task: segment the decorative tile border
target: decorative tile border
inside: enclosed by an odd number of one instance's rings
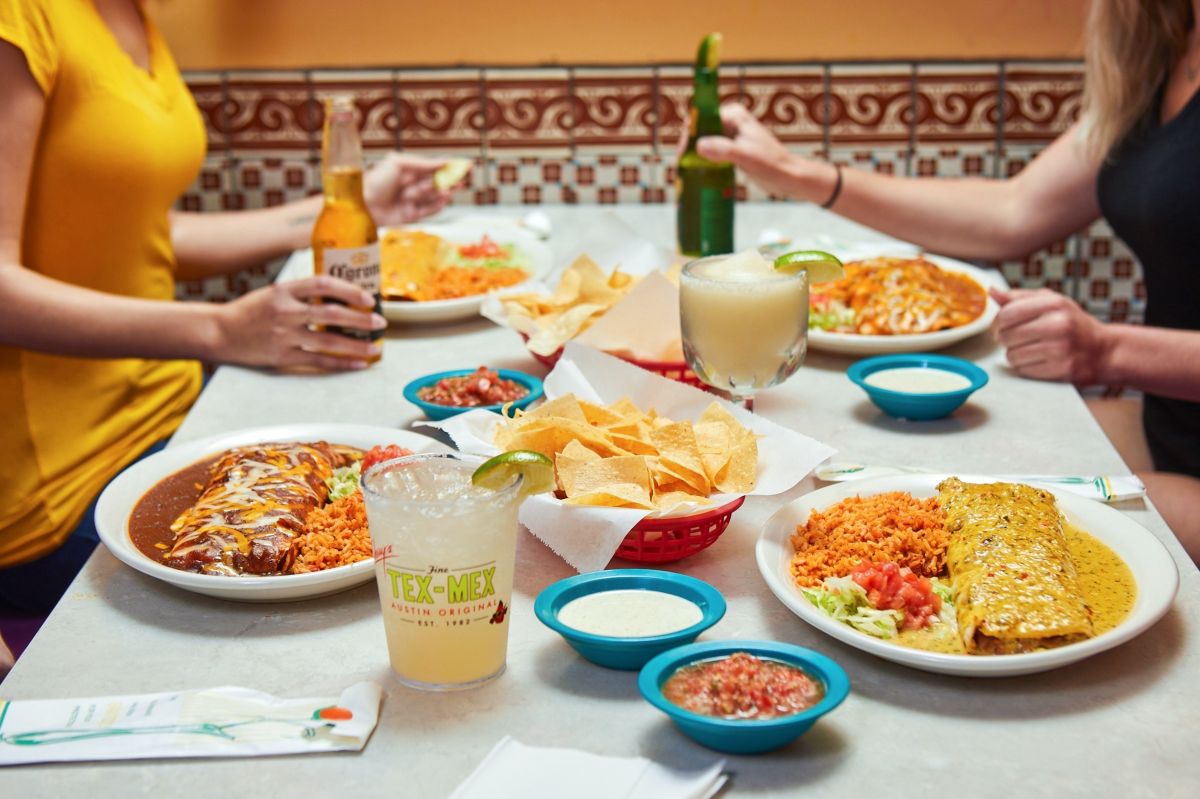
[[[682,65],[617,68],[589,67],[194,73],[186,76],[208,130],[209,152],[197,181],[179,202],[187,210],[221,210],[275,205],[319,191],[319,151],[324,97],[347,90],[354,93],[367,159],[372,161],[393,149],[473,158],[473,171],[453,199],[458,204],[657,203],[673,201],[675,147],[687,121],[691,70]],[[1083,76],[1078,63],[955,63],[726,65],[721,76],[722,100],[742,102],[793,151],[883,173],[941,177],[1014,175],[1079,116]],[[1102,222],[1046,250],[1000,266],[1012,284],[1063,290],[1103,319],[1140,321],[1146,293],[1136,261]],[[181,296],[227,298],[273,277],[270,265],[241,275],[181,286]],[[744,182],[737,187],[738,199],[756,201],[775,199]]]

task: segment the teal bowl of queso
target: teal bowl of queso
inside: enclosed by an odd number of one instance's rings
[[[540,621],[558,634],[583,657],[605,668],[635,670],[660,653],[690,642],[721,619],[726,611],[726,603],[719,591],[708,583],[686,575],[651,569],[616,569],[576,575],[559,581],[544,589],[535,600],[534,611]]]
[[[847,371],[848,378],[863,389],[874,404],[890,416],[916,421],[928,421],[946,417],[959,408],[969,396],[987,384],[988,376],[984,370],[967,360],[950,356],[922,353],[877,356],[856,362]]]
[[[434,373],[413,380],[403,388],[404,398],[422,410],[431,420],[441,420],[472,410],[482,410],[501,413],[506,405],[511,409],[526,409],[544,396],[542,381],[534,376],[515,370],[501,369],[487,370],[496,374],[501,382],[497,386],[490,379],[480,380],[478,376],[483,367],[477,369],[463,369]],[[479,403],[480,396],[490,392],[498,393],[503,397],[522,391],[521,396],[499,401]],[[477,404],[465,404],[465,399],[470,399]]]

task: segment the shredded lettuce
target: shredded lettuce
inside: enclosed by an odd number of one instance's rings
[[[338,468],[326,482],[330,489],[328,501],[333,502],[350,495],[357,491],[360,477],[360,463],[355,463],[351,466]]]
[[[940,621],[952,627],[956,627],[957,623],[953,600],[953,591],[950,584],[938,578],[930,578],[931,587],[934,592],[942,601],[941,609],[938,615]]]
[[[820,588],[801,588],[802,593],[819,609],[834,619],[845,623],[863,632],[879,638],[893,638],[899,633],[898,625],[903,622],[904,614],[897,610],[878,610],[871,606],[866,591],[851,578],[847,577],[827,577]]]
[[[856,323],[855,311],[840,302],[823,303],[824,307],[819,307],[815,304],[810,308],[809,319],[809,328],[831,331],[844,330],[853,330]]]

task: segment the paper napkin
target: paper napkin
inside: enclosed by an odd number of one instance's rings
[[[452,795],[450,799],[593,799],[707,799],[715,795],[728,779],[722,772],[726,762],[721,759],[705,770],[689,772],[674,771],[644,758],[626,758],[597,755],[572,749],[532,747],[505,736]]]
[[[679,304],[679,288],[661,273],[653,273],[644,278],[624,297],[573,341],[619,356],[654,361],[683,361],[681,342]]]
[[[378,684],[363,682],[351,686],[335,698],[281,699],[265,693],[237,687],[77,699],[0,701],[0,766],[30,763],[158,758],[255,756],[362,749],[376,726],[382,693]]]
[[[776,495],[792,488],[835,450],[811,438],[779,425],[702,390],[663,377],[574,342],[568,343],[560,360],[544,381],[546,397],[552,399],[570,393],[590,402],[608,404],[627,396],[643,411],[653,407],[661,415],[677,421],[697,419],[713,401],[720,402],[743,425],[759,436],[757,479],[752,495]],[[645,510],[567,505],[549,493],[528,498],[520,508],[520,522],[580,572],[602,570],[615,554],[623,538],[649,512]],[[439,422],[417,422],[421,425],[443,429],[463,452],[490,457],[500,451],[493,442],[494,429],[501,420],[495,413],[476,410]],[[742,495],[715,494],[705,503],[683,503],[668,515],[685,515],[725,505]]]

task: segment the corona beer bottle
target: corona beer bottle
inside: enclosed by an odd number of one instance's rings
[[[381,314],[380,253],[376,226],[363,198],[363,164],[361,146],[355,122],[352,97],[338,96],[326,101],[322,154],[322,178],[324,205],[314,225],[312,237],[315,274],[327,274],[350,282],[374,296],[374,311]],[[377,340],[383,337],[383,330],[369,331],[330,327],[331,332],[365,340]],[[371,361],[380,360],[378,354]]]

